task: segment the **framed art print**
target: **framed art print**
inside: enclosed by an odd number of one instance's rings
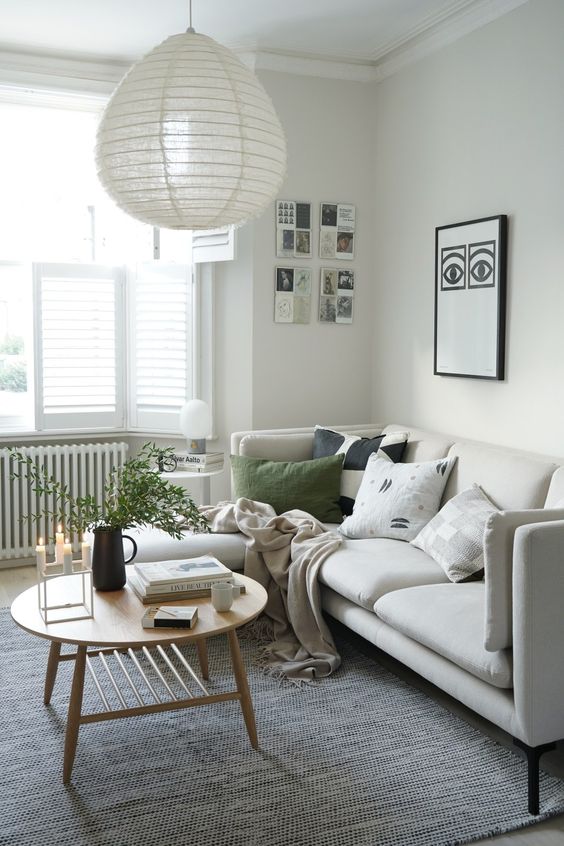
[[[436,228],[435,249],[435,314],[434,375],[447,375],[497,380],[504,380],[506,283],[507,215],[490,217]]]
[[[323,323],[349,324],[353,322],[355,279],[355,272],[348,269],[344,270],[337,268],[321,267],[320,275],[319,321]]]
[[[288,267],[275,267],[275,283],[274,322],[279,323],[288,323],[305,324],[310,322],[311,294],[311,272],[310,268]]]
[[[311,203],[278,199],[275,206],[276,226],[276,255],[280,258],[312,258],[312,250]]]
[[[335,259],[352,261],[354,259],[356,239],[355,235],[356,223],[356,206],[348,203],[331,203],[321,202],[320,207],[320,228],[319,257],[322,259],[335,260]]]

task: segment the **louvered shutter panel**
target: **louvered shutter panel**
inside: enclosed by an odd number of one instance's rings
[[[41,429],[121,428],[124,424],[122,371],[123,353],[123,294],[124,274],[121,268],[74,264],[35,264],[34,269],[35,301],[35,343],[37,426]]]
[[[225,228],[212,231],[192,231],[192,263],[196,264],[208,262],[229,261],[235,259],[235,231],[234,227],[225,227]]]
[[[132,393],[131,421],[135,428],[179,433],[179,411],[184,402],[192,396],[193,300],[193,286],[191,268],[185,265],[168,265],[155,263],[139,266],[130,284],[131,330],[131,348],[130,381]]]

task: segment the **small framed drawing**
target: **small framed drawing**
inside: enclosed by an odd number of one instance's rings
[[[353,316],[355,276],[354,271],[335,268],[321,267],[320,275],[319,321],[323,323],[352,323]]]
[[[436,228],[435,249],[435,298],[434,375],[448,375],[495,380],[504,380],[506,284],[507,215],[490,217]]]
[[[311,258],[312,252],[311,203],[291,200],[278,199],[275,206],[276,228],[276,255],[280,258]]]
[[[278,323],[289,323],[306,324],[310,322],[311,300],[311,270],[307,268],[275,267],[275,296],[274,321]]]

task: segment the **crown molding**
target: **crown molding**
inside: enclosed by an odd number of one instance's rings
[[[0,86],[7,88],[41,91],[50,90],[67,94],[90,95],[106,100],[132,63],[109,60],[102,61],[83,57],[56,54],[52,53],[39,54],[2,49],[0,44]]]
[[[292,53],[281,53],[274,51],[259,50],[254,53],[254,70],[269,70],[298,75],[337,79],[361,82],[371,82],[377,79],[377,71],[372,62],[350,61],[344,61],[332,60],[326,57]]]
[[[335,60],[327,55],[254,49],[241,45],[232,47],[242,61],[253,70],[271,70],[276,72],[368,83],[381,80],[485,25],[524,4],[529,0],[458,0],[449,10],[426,19],[415,29],[393,42],[379,46],[370,58],[349,57],[344,60]],[[25,90],[28,95],[35,93],[45,99],[48,91],[57,93],[52,95],[55,99],[61,96],[69,103],[74,95],[93,98],[92,103],[104,103],[133,62],[78,55],[16,51],[0,43],[0,85],[3,99],[17,99],[17,92]]]
[[[378,81],[385,78],[452,43],[524,4],[529,0],[474,0],[470,3],[464,1],[447,16],[442,16],[438,22],[432,23],[428,21],[426,27],[394,44],[385,45],[374,54],[373,63]]]

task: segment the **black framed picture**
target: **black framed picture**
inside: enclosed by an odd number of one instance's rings
[[[505,349],[507,215],[500,215],[435,228],[435,316],[434,339],[434,375],[446,375],[495,380],[504,380]]]

